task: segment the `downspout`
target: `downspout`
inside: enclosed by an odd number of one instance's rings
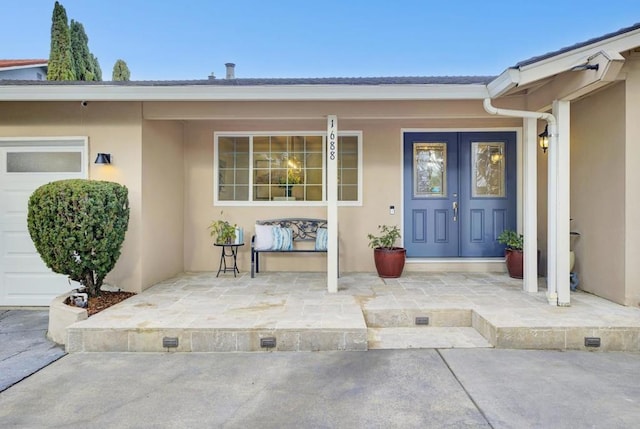
[[[549,113],[508,109],[499,108],[492,106],[490,98],[485,98],[483,104],[485,111],[493,115],[498,115],[522,118],[539,119],[546,120],[548,125],[549,139],[549,146],[557,144],[557,120],[555,116]],[[547,274],[547,297],[550,303],[555,302],[557,305],[557,290],[558,286],[555,277],[555,266],[550,266],[551,270]],[[555,199],[555,196],[550,196],[548,196]]]

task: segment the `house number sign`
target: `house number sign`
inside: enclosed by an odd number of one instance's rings
[[[334,161],[337,157],[337,118],[334,116],[328,116],[328,152],[329,160]]]

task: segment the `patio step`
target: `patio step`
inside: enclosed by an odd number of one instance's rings
[[[422,348],[488,348],[493,347],[485,338],[472,327],[428,327],[407,327],[373,328],[368,328],[368,349],[399,349]]]

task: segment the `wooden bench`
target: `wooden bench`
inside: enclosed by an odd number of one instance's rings
[[[255,274],[259,272],[259,259],[260,253],[285,253],[289,254],[304,253],[327,253],[326,249],[317,250],[315,246],[319,228],[327,228],[327,221],[323,219],[299,218],[285,218],[281,219],[261,220],[256,221],[256,225],[278,226],[284,228],[290,228],[292,232],[292,240],[293,248],[290,250],[256,249],[256,234],[253,235],[251,241],[251,277],[254,278]],[[309,245],[301,247],[295,244],[308,241]]]

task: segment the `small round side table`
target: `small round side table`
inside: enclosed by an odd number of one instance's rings
[[[239,271],[237,264],[237,258],[238,248],[244,245],[244,243],[230,244],[222,244],[214,243],[214,246],[222,248],[219,269],[217,273],[216,277],[218,277],[220,273],[233,272],[235,278]],[[227,265],[227,258],[231,258],[232,264]]]

